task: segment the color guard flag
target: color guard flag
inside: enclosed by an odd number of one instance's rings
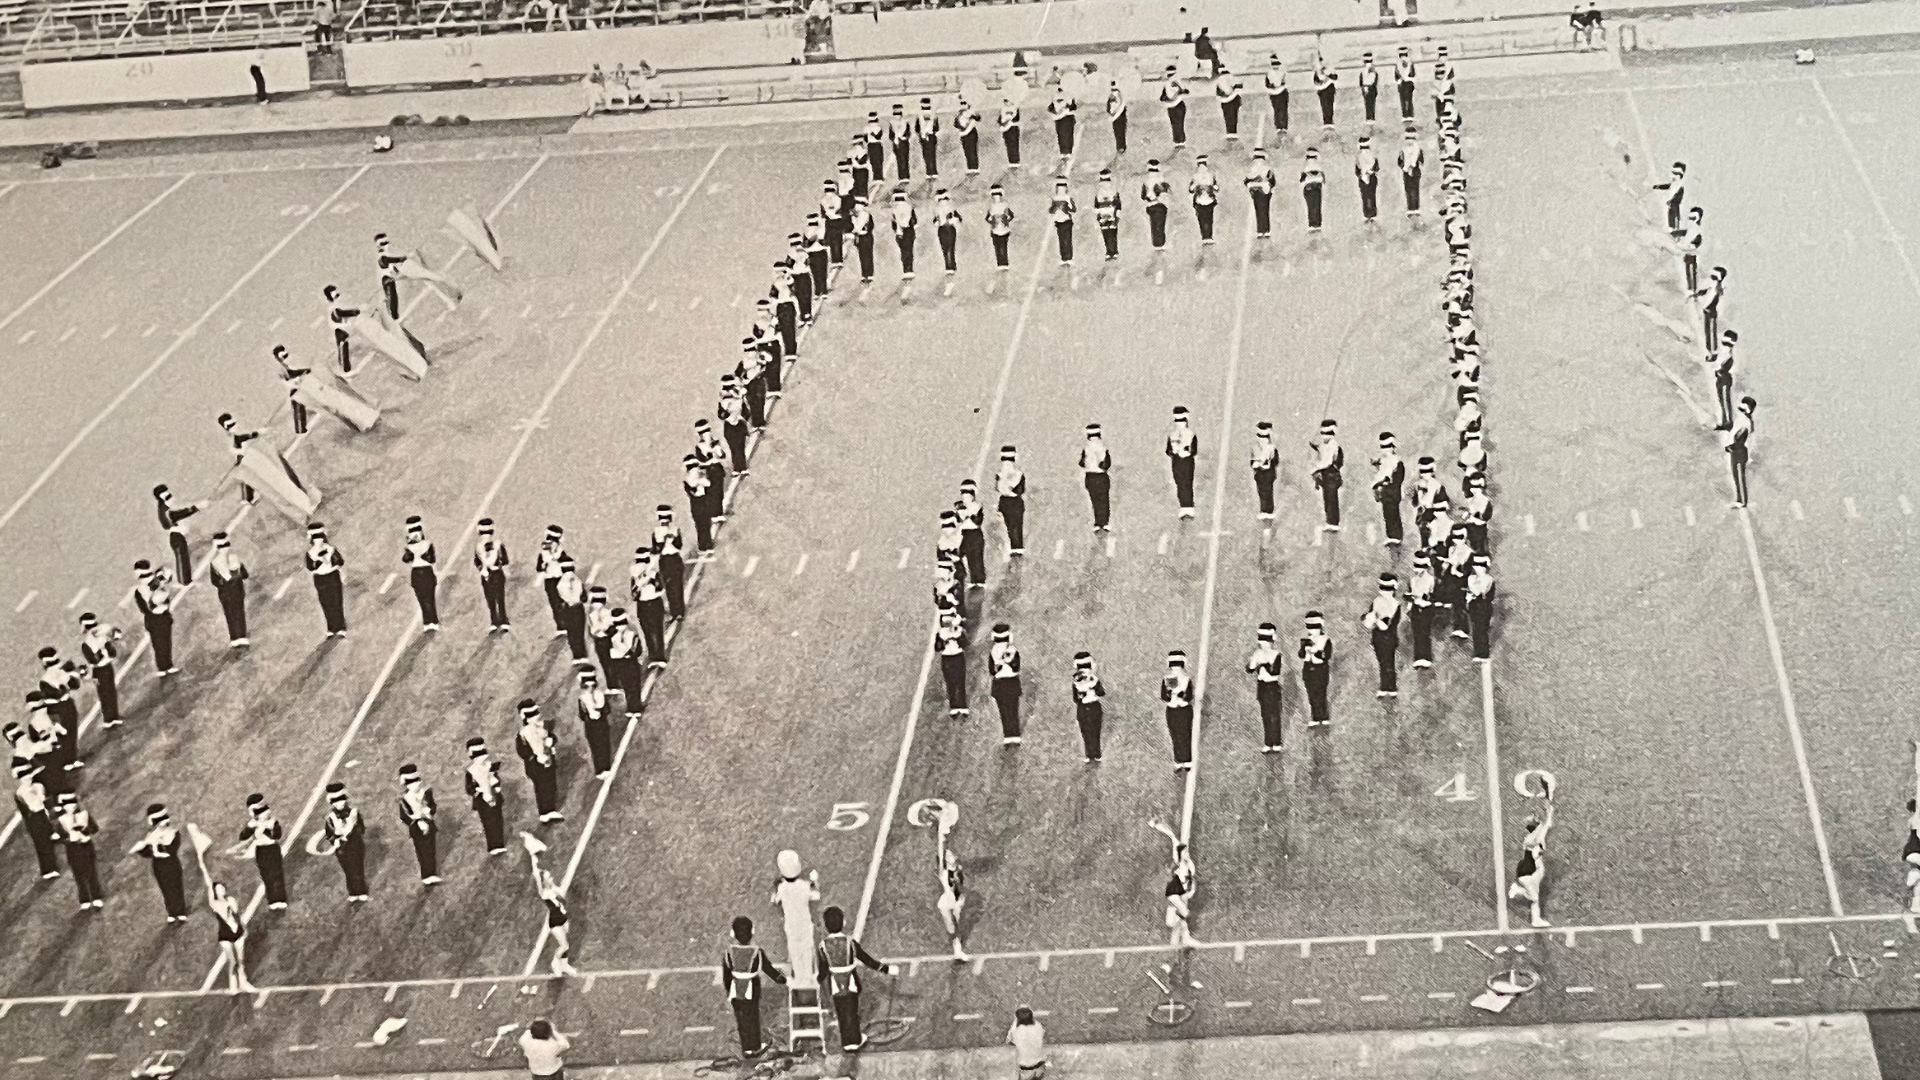
[[[376,405],[351,388],[330,375],[310,371],[292,380],[290,394],[292,400],[308,408],[327,412],[359,432],[365,432],[376,425],[380,417],[380,411]]]
[[[295,520],[304,521],[310,518],[320,503],[322,496],[320,490],[304,485],[280,451],[260,447],[257,440],[244,445],[238,453],[238,460],[229,473],[229,478],[238,478],[249,485],[272,495],[274,503]]]
[[[448,225],[496,271],[502,270],[503,258],[498,240],[491,228],[483,219],[463,209],[457,209],[449,214]]]
[[[463,300],[462,290],[444,275],[431,269],[417,251],[409,253],[403,261],[395,266],[395,271],[399,277],[413,280],[431,282],[456,305]]]
[[[387,315],[384,307],[376,307],[370,312],[363,312],[348,321],[349,328],[382,354],[395,362],[406,376],[416,381],[423,379],[428,370],[428,361],[420,342]]]

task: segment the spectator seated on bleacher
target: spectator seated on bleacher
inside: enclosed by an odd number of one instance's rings
[[[529,30],[563,31],[569,28],[567,13],[564,5],[554,0],[530,0],[524,12],[524,27]]]
[[[1594,48],[1596,36],[1604,43],[1605,37],[1604,18],[1596,3],[1590,1],[1583,7],[1577,5],[1569,18],[1575,42],[1581,49]]]

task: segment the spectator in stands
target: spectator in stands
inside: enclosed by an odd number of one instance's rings
[[[806,9],[805,34],[805,51],[810,56],[826,56],[832,53],[832,18],[834,9],[832,0],[811,0]]]
[[[609,104],[608,79],[598,62],[591,64],[590,70],[581,82],[585,104],[585,117],[591,117]]]
[[[1588,49],[1594,47],[1596,35],[1604,42],[1605,33],[1602,14],[1595,3],[1590,0],[1584,7],[1576,5],[1570,17],[1570,22],[1576,44],[1582,49]]]
[[[627,74],[628,93],[630,104],[644,110],[650,109],[655,99],[652,91],[658,73],[643,58],[635,68]]]
[[[263,67],[266,57],[264,48],[256,50],[249,64],[249,73],[254,86],[254,100],[258,103],[266,103],[269,99]]]
[[[328,53],[333,52],[335,10],[333,0],[316,0],[313,9],[313,16],[316,44],[319,52]]]
[[[525,10],[524,17],[525,27],[530,30],[564,30],[568,28],[565,8],[555,0],[530,0]]]
[[[1199,33],[1192,40],[1194,57],[1204,70],[1207,78],[1217,78],[1220,73],[1220,61],[1218,52],[1209,35],[1209,28],[1203,26]]]

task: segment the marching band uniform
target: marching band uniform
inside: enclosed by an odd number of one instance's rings
[[[714,490],[709,466],[703,466],[700,454],[690,453],[683,457],[683,487],[688,499],[690,516],[695,528],[697,548],[701,557],[712,551],[714,546],[712,527],[713,522]]]
[[[554,624],[554,637],[565,635],[565,624],[557,589],[558,581],[561,575],[560,562],[568,556],[561,546],[564,532],[560,526],[549,524],[536,554],[535,569],[549,604],[550,614]]]
[[[305,565],[311,576],[318,601],[322,609],[328,636],[345,638],[347,628],[340,571],[344,564],[344,559],[328,540],[324,526],[316,523],[308,526],[309,545],[304,557]]]
[[[1099,175],[1094,202],[1095,219],[1102,237],[1106,261],[1113,261],[1119,257],[1119,232],[1122,200],[1110,169],[1102,169]]]
[[[1102,439],[1100,424],[1089,424],[1086,428],[1087,441],[1079,456],[1079,466],[1083,474],[1083,484],[1089,496],[1095,531],[1109,530],[1111,475],[1112,458]]]
[[[1268,239],[1271,234],[1271,206],[1272,194],[1277,185],[1277,178],[1270,164],[1264,148],[1256,148],[1244,182],[1249,192],[1253,204],[1257,239]]]
[[[658,568],[654,560],[652,547],[642,546],[635,549],[634,558],[630,567],[630,597],[636,603],[635,614],[646,643],[649,665],[657,667],[664,666],[667,658],[666,653],[665,627],[666,607]]]
[[[343,306],[339,301],[339,291],[336,286],[329,284],[323,288],[323,297],[328,306],[328,320],[331,326],[336,347],[336,360],[338,371],[342,376],[350,376],[353,370],[351,357],[349,325],[351,320],[361,314],[360,309]]]
[[[1380,164],[1377,156],[1371,148],[1369,136],[1360,136],[1354,168],[1358,186],[1364,222],[1370,225],[1377,222],[1377,190]]]
[[[1472,570],[1466,581],[1465,589],[1467,614],[1471,627],[1473,657],[1475,661],[1484,663],[1490,660],[1490,625],[1495,589],[1495,584],[1490,572],[1490,558],[1484,554],[1475,554],[1472,559]]]
[[[580,688],[576,704],[590,754],[594,775],[603,778],[611,774],[614,761],[614,749],[610,719],[611,713],[606,691],[590,665],[581,664],[578,673]]]
[[[1061,266],[1070,266],[1073,261],[1073,216],[1078,207],[1070,192],[1068,181],[1062,179],[1056,181],[1048,215],[1056,227],[1060,262]]]
[[[1192,769],[1192,736],[1194,691],[1185,653],[1177,649],[1168,653],[1168,667],[1161,684],[1161,699],[1165,706],[1165,719],[1172,746],[1175,770],[1183,772]]]
[[[334,782],[326,787],[330,809],[322,824],[323,831],[342,871],[350,903],[367,902],[369,889],[365,869],[365,825],[357,809],[351,806],[344,783]]]
[[[249,570],[232,550],[229,534],[223,532],[213,535],[214,553],[208,565],[209,577],[214,586],[222,608],[229,636],[230,648],[244,647],[249,644],[246,604],[246,582],[249,577]]]
[[[1363,52],[1361,69],[1356,79],[1362,95],[1365,122],[1371,124],[1375,122],[1379,77],[1379,73],[1375,66],[1372,52]]]
[[[911,178],[911,146],[913,135],[913,124],[905,115],[903,104],[895,103],[891,108],[887,131],[888,139],[892,146],[897,179],[904,182]]]
[[[1271,622],[1261,624],[1258,630],[1256,649],[1246,664],[1247,671],[1254,675],[1256,694],[1263,732],[1262,753],[1275,753],[1283,748],[1282,690],[1283,667],[1281,654],[1277,646],[1277,627]]]
[[[1007,535],[1010,556],[1025,554],[1024,529],[1026,478],[1016,461],[1017,452],[1014,444],[1003,444],[1000,450],[1000,464],[995,476],[995,488],[998,500],[998,507]]]
[[[997,706],[1003,730],[1003,746],[1018,746],[1021,742],[1020,699],[1021,695],[1020,652],[1012,643],[1009,623],[996,623],[992,630],[992,642],[989,653],[989,666],[992,676],[991,692]]]
[[[914,276],[914,251],[916,227],[918,223],[917,212],[905,192],[896,190],[892,195],[891,226],[895,236],[903,279],[912,280]]]
[[[30,762],[16,760],[11,767],[16,783],[14,798],[17,812],[34,848],[41,880],[50,880],[59,876],[55,842],[55,826],[45,785],[41,781],[42,770]]]
[[[1238,123],[1242,89],[1240,81],[1229,71],[1223,69],[1216,79],[1214,90],[1221,111],[1226,141],[1233,142],[1238,141]]]
[[[1165,452],[1169,460],[1181,519],[1195,517],[1194,500],[1194,486],[1195,464],[1199,447],[1197,436],[1189,426],[1187,409],[1181,405],[1173,408],[1173,423],[1165,442]]]
[[[134,569],[140,580],[135,589],[135,599],[151,644],[157,674],[162,677],[176,673],[178,669],[174,664],[172,634],[173,636],[172,594],[165,571],[153,571],[148,560],[136,561]]]
[[[247,443],[259,437],[259,430],[243,432],[237,430],[236,422],[231,413],[223,413],[216,419],[219,426],[228,434],[234,451],[236,465],[243,460],[241,453]],[[243,501],[250,505],[257,502],[258,496],[256,490],[243,482],[239,485]]]
[[[1429,557],[1424,550],[1415,553],[1413,560],[1413,573],[1410,579],[1407,603],[1410,614],[1411,632],[1415,669],[1423,669],[1432,667],[1432,629],[1437,602],[1435,598],[1437,579],[1431,570]]]
[[[860,987],[855,966],[860,963],[876,971],[888,971],[887,966],[867,953],[859,942],[844,932],[844,915],[838,907],[829,907],[822,914],[823,924],[827,930],[818,947],[819,968],[825,970],[844,1053],[852,1053],[861,1050],[867,1041],[861,1030],[860,1011]]]
[[[874,222],[870,212],[868,198],[856,195],[849,220],[848,229],[853,239],[859,263],[862,283],[871,283],[873,275],[874,241]],[[794,343],[790,333],[783,329],[789,348]]]
[[[1321,490],[1325,520],[1322,529],[1328,531],[1339,531],[1341,521],[1339,495],[1342,482],[1341,470],[1344,463],[1344,452],[1337,442],[1335,421],[1325,419],[1321,425],[1319,438],[1310,443],[1315,455],[1313,470],[1314,483]]]
[[[510,556],[505,544],[495,539],[494,524],[492,518],[483,518],[478,522],[476,547],[473,558],[487,608],[491,631],[510,631],[511,627],[506,604],[507,568],[510,564]]]
[[[935,633],[935,648],[940,659],[941,671],[950,718],[960,718],[971,714],[968,705],[966,651],[967,635],[960,611],[954,608],[942,609]]]
[[[626,617],[625,608],[615,608],[612,613],[614,626],[610,639],[610,656],[609,681],[613,688],[622,692],[624,708],[629,718],[637,717],[641,712],[644,683],[644,673],[640,657],[640,637]]]
[[[436,804],[432,790],[423,783],[416,765],[406,764],[398,770],[403,790],[397,801],[399,817],[411,840],[423,886],[438,885],[443,880],[438,872]]]
[[[57,837],[65,848],[68,867],[74,875],[78,896],[79,907],[83,911],[101,909],[104,905],[104,892],[97,872],[97,857],[94,838],[99,829],[89,812],[79,805],[73,792],[63,792],[56,798],[57,812],[54,822]]]
[[[1397,159],[1403,182],[1403,190],[1406,212],[1409,217],[1417,216],[1420,211],[1421,174],[1424,163],[1424,150],[1416,134],[1411,129],[1406,132]],[[1410,101],[1410,91],[1403,100]]]
[[[957,272],[957,235],[962,219],[947,190],[943,188],[937,191],[933,216],[938,241],[942,255],[945,273],[950,276]]]
[[[239,842],[249,849],[262,883],[265,897],[271,910],[284,910],[289,906],[281,844],[284,837],[284,828],[273,815],[263,796],[257,793],[247,796],[246,804],[249,817],[239,833]]]
[[[147,814],[150,830],[133,849],[131,853],[149,859],[152,873],[161,893],[168,924],[185,923],[188,913],[180,856],[183,845],[183,835],[171,824],[169,815],[164,805],[156,803],[148,807]]]
[[[1107,693],[1098,675],[1095,662],[1090,653],[1082,651],[1076,654],[1070,685],[1070,693],[1075,703],[1076,719],[1082,738],[1085,761],[1089,764],[1098,764],[1102,759],[1103,699]]]
[[[1117,80],[1112,80],[1110,84],[1105,104],[1105,110],[1111,124],[1116,154],[1125,154],[1127,147],[1127,100]]]
[[[1187,90],[1178,77],[1177,67],[1168,64],[1164,74],[1165,79],[1158,98],[1165,107],[1171,131],[1173,145],[1176,151],[1186,145],[1185,123]]]
[[[1319,611],[1308,611],[1306,618],[1306,631],[1300,639],[1297,654],[1301,662],[1301,678],[1309,703],[1309,727],[1329,726],[1330,722],[1328,695],[1329,670],[1333,644],[1324,631],[1324,619]]]
[[[938,137],[940,122],[933,110],[932,98],[923,97],[920,101],[919,111],[914,123],[914,130],[920,147],[925,175],[930,180],[938,178]]]
[[[984,557],[985,549],[983,523],[985,508],[979,501],[977,484],[971,477],[961,481],[959,497],[954,507],[961,531],[961,553],[970,587],[984,587],[986,575]]]
[[[1058,151],[1062,158],[1070,157],[1073,153],[1077,114],[1077,103],[1067,92],[1064,86],[1056,87],[1054,98],[1049,102],[1048,112],[1054,121]]]
[[[1149,221],[1151,245],[1156,252],[1165,250],[1167,236],[1166,225],[1171,185],[1161,173],[1160,164],[1156,158],[1148,161],[1148,174],[1141,187],[1141,198]]]
[[[1415,103],[1416,75],[1415,68],[1410,58],[1410,47],[1401,45],[1397,51],[1394,72],[1394,79],[1398,95],[1401,117],[1404,122],[1411,124],[1415,118]]]
[[[1331,130],[1334,126],[1334,107],[1337,90],[1337,74],[1329,68],[1323,55],[1316,55],[1313,75],[1314,83],[1320,106],[1323,128]]]
[[[1273,521],[1275,516],[1274,487],[1277,473],[1278,451],[1272,440],[1273,425],[1267,421],[1261,421],[1256,426],[1255,441],[1249,458],[1258,500],[1258,518],[1263,521]]]
[[[409,569],[409,583],[418,605],[423,629],[427,631],[438,631],[436,550],[432,543],[425,538],[422,519],[416,515],[406,518],[406,539],[402,554],[402,561]]]
[[[588,650],[584,601],[585,597],[585,584],[578,576],[575,563],[570,557],[563,557],[560,565],[562,573],[556,585],[564,634],[567,640],[571,657],[574,661],[586,661],[590,654]]]
[[[473,809],[481,822],[489,856],[504,854],[506,850],[503,797],[498,764],[490,759],[484,739],[475,736],[467,741],[468,762],[464,771],[464,784]]]
[[[168,541],[175,563],[175,579],[183,586],[193,584],[193,571],[188,542],[181,521],[199,512],[202,507],[198,503],[177,509],[171,505],[171,492],[166,484],[154,486],[153,491],[158,519],[163,530],[167,533]]]
[[[1289,92],[1286,81],[1286,67],[1277,54],[1270,54],[1268,70],[1264,77],[1264,87],[1270,102],[1275,130],[1278,135],[1283,137],[1287,134],[1289,126]]]
[[[1213,230],[1214,215],[1218,199],[1218,181],[1211,169],[1206,155],[1198,155],[1195,164],[1195,173],[1190,179],[1188,188],[1195,211],[1203,246],[1214,244]]]
[[[118,701],[116,664],[122,632],[114,626],[99,623],[95,614],[88,612],[82,614],[79,621],[82,631],[80,650],[83,661],[87,664],[94,682],[103,726],[109,728],[119,726],[122,722]]]
[[[1379,669],[1379,687],[1376,695],[1383,697],[1397,697],[1397,672],[1395,658],[1398,642],[1397,631],[1401,615],[1402,605],[1396,594],[1397,580],[1390,572],[1379,575],[1379,592],[1363,616],[1363,625],[1371,631],[1371,641]]]
[[[736,1023],[743,1058],[752,1058],[765,1051],[766,1045],[762,1035],[760,1007],[762,992],[760,979],[763,974],[784,986],[788,981],[760,947],[752,944],[753,925],[751,919],[741,915],[732,921],[732,940],[722,958],[720,973]]]
[[[1009,98],[1003,97],[1002,105],[997,116],[997,125],[1001,133],[1009,169],[1018,168],[1020,164],[1020,111]]]
[[[989,189],[989,202],[985,216],[994,253],[996,269],[1003,272],[1009,269],[1008,261],[1011,226],[1016,215],[1006,200],[1003,185],[995,184]]]
[[[1325,176],[1319,162],[1317,150],[1311,147],[1306,150],[1300,180],[1304,204],[1306,209],[1307,227],[1310,232],[1318,232],[1322,226],[1322,199]]]
[[[551,731],[541,719],[538,705],[530,698],[521,700],[518,707],[522,723],[517,736],[516,747],[528,779],[533,788],[536,808],[541,824],[562,821],[565,816],[559,812],[558,768],[556,756],[556,741]]]
[[[958,133],[963,154],[967,174],[972,175],[979,173],[979,133],[980,113],[962,97],[958,104],[954,120],[954,130]]]
[[[1373,495],[1381,508],[1385,536],[1384,545],[1399,546],[1403,539],[1403,525],[1401,507],[1406,471],[1404,462],[1395,453],[1395,440],[1391,432],[1382,432],[1379,437],[1380,456],[1374,460],[1375,474],[1372,486]]]

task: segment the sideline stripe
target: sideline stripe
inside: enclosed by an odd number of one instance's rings
[[[27,488],[0,517],[0,531],[4,528],[74,453],[80,445],[152,376],[160,370],[182,346],[262,269],[341,196],[345,191],[372,167],[364,163],[324,200],[313,209],[201,314],[194,322],[173,338],[164,350],[130,382],[96,415],[81,428]]]
[[[1871,179],[1849,131],[1842,122],[1818,76],[1808,78],[1839,138],[1844,150],[1864,188],[1904,269],[1906,277],[1916,294],[1920,296],[1920,277],[1899,230],[1892,221],[1877,187]]]
[[[853,936],[858,939],[864,932],[905,777],[930,676],[937,640],[930,626],[910,706],[906,716],[899,751],[879,824],[853,927]],[[1020,347],[1024,337],[1049,250],[1044,236],[1039,242],[984,424],[980,445],[969,476],[978,483],[997,444],[995,435]],[[1070,171],[1073,158],[1070,154],[1060,171]]]

